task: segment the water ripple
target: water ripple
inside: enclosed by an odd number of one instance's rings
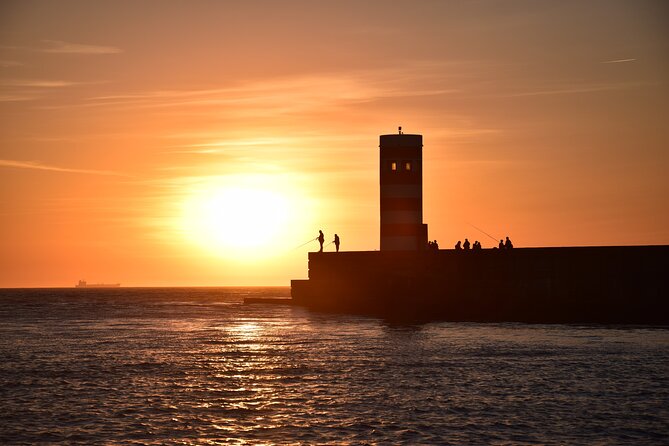
[[[4,444],[56,443],[227,444],[651,444],[669,444],[669,331],[661,328],[439,323],[401,327],[370,318],[316,314],[298,308],[241,304],[244,295],[286,296],[286,288],[170,289],[74,290],[0,290],[0,404],[0,441]]]

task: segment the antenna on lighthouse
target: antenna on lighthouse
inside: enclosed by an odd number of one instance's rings
[[[398,131],[401,136],[402,132],[402,127],[400,126],[399,125],[398,130]]]

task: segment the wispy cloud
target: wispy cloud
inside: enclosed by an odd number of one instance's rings
[[[86,174],[112,176],[128,176],[117,172],[100,170],[80,169],[69,168],[49,165],[31,161],[8,160],[0,159],[0,167],[39,170],[61,172]]]
[[[33,95],[17,94],[10,94],[8,95],[0,95],[0,102],[11,102],[28,101],[37,99],[38,97]]]
[[[590,93],[606,91],[627,90],[651,85],[650,83],[638,82],[625,82],[623,83],[611,83],[584,85],[577,85],[546,89],[540,89],[533,91],[520,92],[503,95],[500,96],[504,97],[522,97],[537,96],[556,95],[569,94]]]
[[[52,91],[58,89],[87,84],[91,82],[76,82],[60,80],[36,79],[0,79],[0,102],[8,102],[31,101],[40,99],[45,97],[48,91]]]
[[[622,59],[610,60],[601,62],[601,63],[606,64],[624,63],[628,62],[632,62],[638,60],[634,58],[628,58],[626,59]]]
[[[316,110],[332,110],[336,108],[382,100],[446,95],[458,92],[460,90],[445,88],[406,88],[404,78],[393,72],[362,73],[343,75],[300,76],[238,85],[224,88],[148,91],[126,94],[90,97],[86,103],[69,106],[120,108],[151,108],[156,109],[179,108],[181,113],[194,109],[234,107],[236,115],[253,117],[300,113]]]
[[[55,88],[72,86],[78,84],[74,82],[58,80],[53,80],[15,79],[6,79],[4,80],[0,80],[0,86],[13,87],[40,88]]]
[[[80,83],[58,80],[21,79],[0,79],[0,102],[10,102],[33,101],[41,98],[47,90],[73,86]]]
[[[29,51],[56,54],[68,54],[91,55],[118,54],[124,51],[118,47],[86,44],[74,43],[56,40],[42,40],[43,45],[39,47],[29,46],[1,45],[0,48],[8,50],[23,51]],[[16,62],[20,65],[23,64]],[[14,66],[15,64],[10,65]]]
[[[259,148],[271,146],[276,147],[294,146],[298,142],[296,138],[276,137],[271,138],[234,139],[219,139],[208,142],[171,146],[177,150],[170,150],[169,153],[215,154],[227,152],[231,150],[244,150],[250,148]],[[304,138],[300,141],[304,144]]]
[[[111,46],[105,46],[73,43],[55,40],[46,40],[42,41],[48,46],[40,51],[47,53],[74,54],[100,55],[105,54],[116,54],[124,52],[119,48]]]
[[[4,68],[15,67],[25,65],[22,63],[17,61],[9,60],[0,60],[0,67]]]

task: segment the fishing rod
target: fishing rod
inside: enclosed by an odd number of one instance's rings
[[[486,235],[490,238],[496,242],[499,240],[498,238],[494,237],[488,233],[474,225],[468,222],[466,223],[468,224],[477,230]]]
[[[310,240],[294,248],[294,250],[298,249],[314,241],[318,240],[318,237],[315,238]]]

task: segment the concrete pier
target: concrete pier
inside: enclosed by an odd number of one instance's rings
[[[309,280],[293,280],[291,292],[296,304],[319,310],[359,313],[404,319],[433,319],[455,321],[513,321],[547,323],[586,323],[669,324],[669,275],[666,268],[669,263],[669,246],[613,246],[603,247],[526,248],[507,250],[456,251],[452,250],[425,251],[309,253]]]

